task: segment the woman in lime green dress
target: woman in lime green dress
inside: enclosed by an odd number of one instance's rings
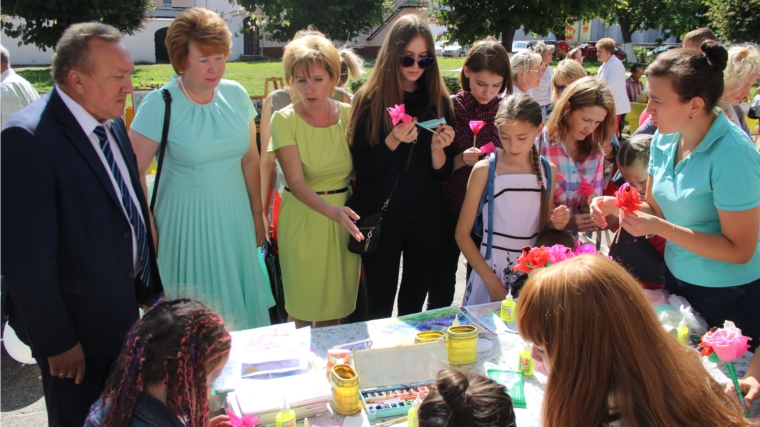
[[[285,307],[291,320],[301,327],[315,323],[318,327],[338,324],[340,319],[352,313],[355,307],[359,280],[360,256],[348,252],[349,233],[359,240],[363,238],[353,222],[359,218],[350,208],[344,206],[350,194],[349,180],[353,167],[345,131],[350,105],[329,99],[340,74],[340,61],[338,52],[330,42],[319,33],[310,33],[293,41],[286,46],[283,60],[287,84],[297,91],[300,100],[274,114],[271,121],[271,147],[284,171],[286,186],[282,201],[277,233],[285,297]]]

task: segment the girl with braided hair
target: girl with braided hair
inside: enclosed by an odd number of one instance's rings
[[[445,368],[439,372],[436,383],[429,394],[420,406],[418,414],[420,427],[516,427],[515,416],[511,399],[503,386],[482,375],[474,374],[467,375],[455,369]]]
[[[92,407],[84,427],[233,427],[226,415],[209,419],[208,397],[211,383],[221,372],[229,357],[231,338],[221,318],[198,301],[187,299],[158,302],[132,329],[127,336],[127,341],[102,396]]]
[[[541,107],[533,98],[524,94],[513,94],[503,101],[497,111],[495,119],[503,149],[498,155],[495,173],[493,201],[487,201],[482,212],[488,212],[488,203],[493,203],[493,225],[486,214],[483,215],[484,230],[493,230],[492,252],[488,260],[486,239],[477,247],[471,236],[479,205],[489,177],[489,160],[485,159],[475,165],[471,174],[456,230],[456,240],[463,254],[474,270],[467,283],[463,306],[503,300],[522,274],[512,271],[524,246],[532,246],[539,232],[547,226],[563,230],[570,217],[570,210],[564,205],[553,208],[553,188],[547,188],[547,172],[551,174],[551,182],[556,182],[556,167],[542,159],[533,141],[541,134],[543,128]],[[549,164],[549,171],[545,168],[544,164]]]

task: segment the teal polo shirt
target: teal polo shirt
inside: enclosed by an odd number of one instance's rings
[[[663,135],[656,131],[652,142],[648,172],[653,178],[652,194],[668,222],[700,232],[722,234],[718,211],[745,211],[760,205],[760,154],[746,134],[719,110],[718,116],[703,140],[693,152],[674,166],[674,160],[681,134],[677,133]],[[760,278],[760,249],[756,248],[753,258],[746,264],[736,264],[711,260],[698,255],[669,241],[665,249],[665,262],[675,277],[687,283],[708,287],[727,287],[747,284]]]

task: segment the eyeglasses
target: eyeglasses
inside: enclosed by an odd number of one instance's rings
[[[526,71],[529,72],[533,72],[540,73],[541,69],[540,71],[540,67],[539,69],[530,69]]]
[[[416,61],[418,65],[421,69],[428,69],[434,64],[435,60],[431,57],[422,57]],[[404,56],[399,58],[399,62],[402,67],[407,68],[413,66],[415,62],[415,58],[410,56]]]

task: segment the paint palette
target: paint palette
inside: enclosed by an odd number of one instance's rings
[[[438,372],[448,365],[445,343],[441,341],[433,343],[426,343],[366,350],[354,350],[354,361],[361,385],[361,399],[370,420],[393,416],[406,415],[419,393],[421,400],[427,396]]]
[[[424,400],[430,392],[430,387],[435,381],[430,381],[422,383],[365,389],[361,391],[361,398],[368,414],[368,418],[372,420],[385,417],[405,415],[413,405],[413,403],[417,396]]]

